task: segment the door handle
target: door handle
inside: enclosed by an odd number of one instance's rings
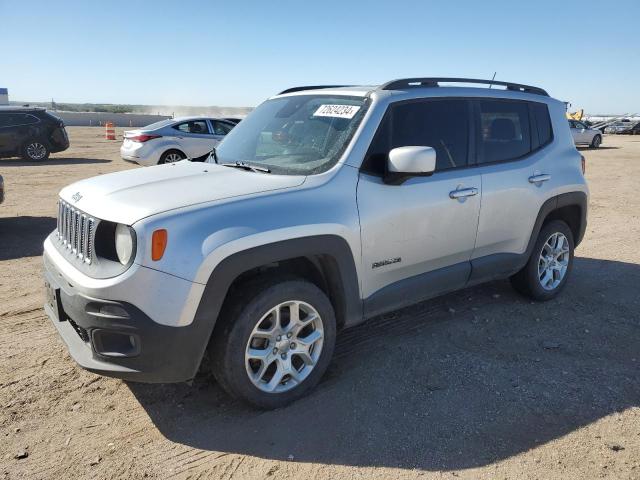
[[[466,197],[474,196],[478,194],[478,189],[474,187],[469,188],[459,189],[454,190],[449,193],[449,197],[452,199],[458,199]]]
[[[529,177],[528,180],[530,183],[535,184],[545,182],[550,180],[551,179],[551,175],[547,174],[538,174]]]

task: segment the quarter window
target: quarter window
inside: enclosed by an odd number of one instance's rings
[[[531,141],[528,106],[526,102],[514,101],[485,100],[479,102],[480,114],[480,136],[479,148],[480,154],[479,163],[490,163],[516,159],[525,155],[531,151]]]
[[[405,146],[428,146],[436,149],[436,172],[468,166],[469,120],[469,103],[465,100],[424,100],[400,103],[390,106],[373,140],[363,166],[364,171],[380,175],[384,173],[389,151],[394,148]]]
[[[540,103],[535,103],[533,102],[529,104],[531,109],[532,115],[534,119],[536,127],[538,144],[536,148],[540,148],[551,142],[553,136],[551,124],[547,105]]]

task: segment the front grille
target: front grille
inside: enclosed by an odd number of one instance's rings
[[[59,199],[59,206],[57,224],[57,235],[58,239],[62,244],[71,254],[85,262],[90,264],[92,260],[93,240],[95,229],[96,220],[90,216]]]

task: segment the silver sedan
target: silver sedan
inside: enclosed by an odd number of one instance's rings
[[[147,166],[175,162],[187,158],[195,158],[203,156],[212,150],[236,124],[223,119],[195,117],[184,117],[173,119],[164,120],[139,129],[124,132],[124,139],[120,151],[122,159]]]
[[[587,145],[593,148],[598,148],[602,142],[602,134],[600,130],[592,129],[583,123],[576,120],[569,120],[570,129],[575,145]]]

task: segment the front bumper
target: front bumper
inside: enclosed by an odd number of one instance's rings
[[[211,332],[211,326],[202,321],[195,321],[185,326],[171,326],[158,323],[131,302],[91,296],[83,293],[63,275],[45,252],[45,284],[47,291],[47,299],[44,308],[68,348],[70,354],[81,367],[99,374],[138,382],[167,383],[188,381],[196,375]],[[168,275],[158,272],[158,282]],[[157,286],[146,283],[145,288],[154,290]],[[167,301],[180,301],[177,297]]]
[[[61,127],[56,129],[55,129],[50,138],[49,145],[51,153],[55,153],[67,150],[70,145],[69,139],[65,127]]]

